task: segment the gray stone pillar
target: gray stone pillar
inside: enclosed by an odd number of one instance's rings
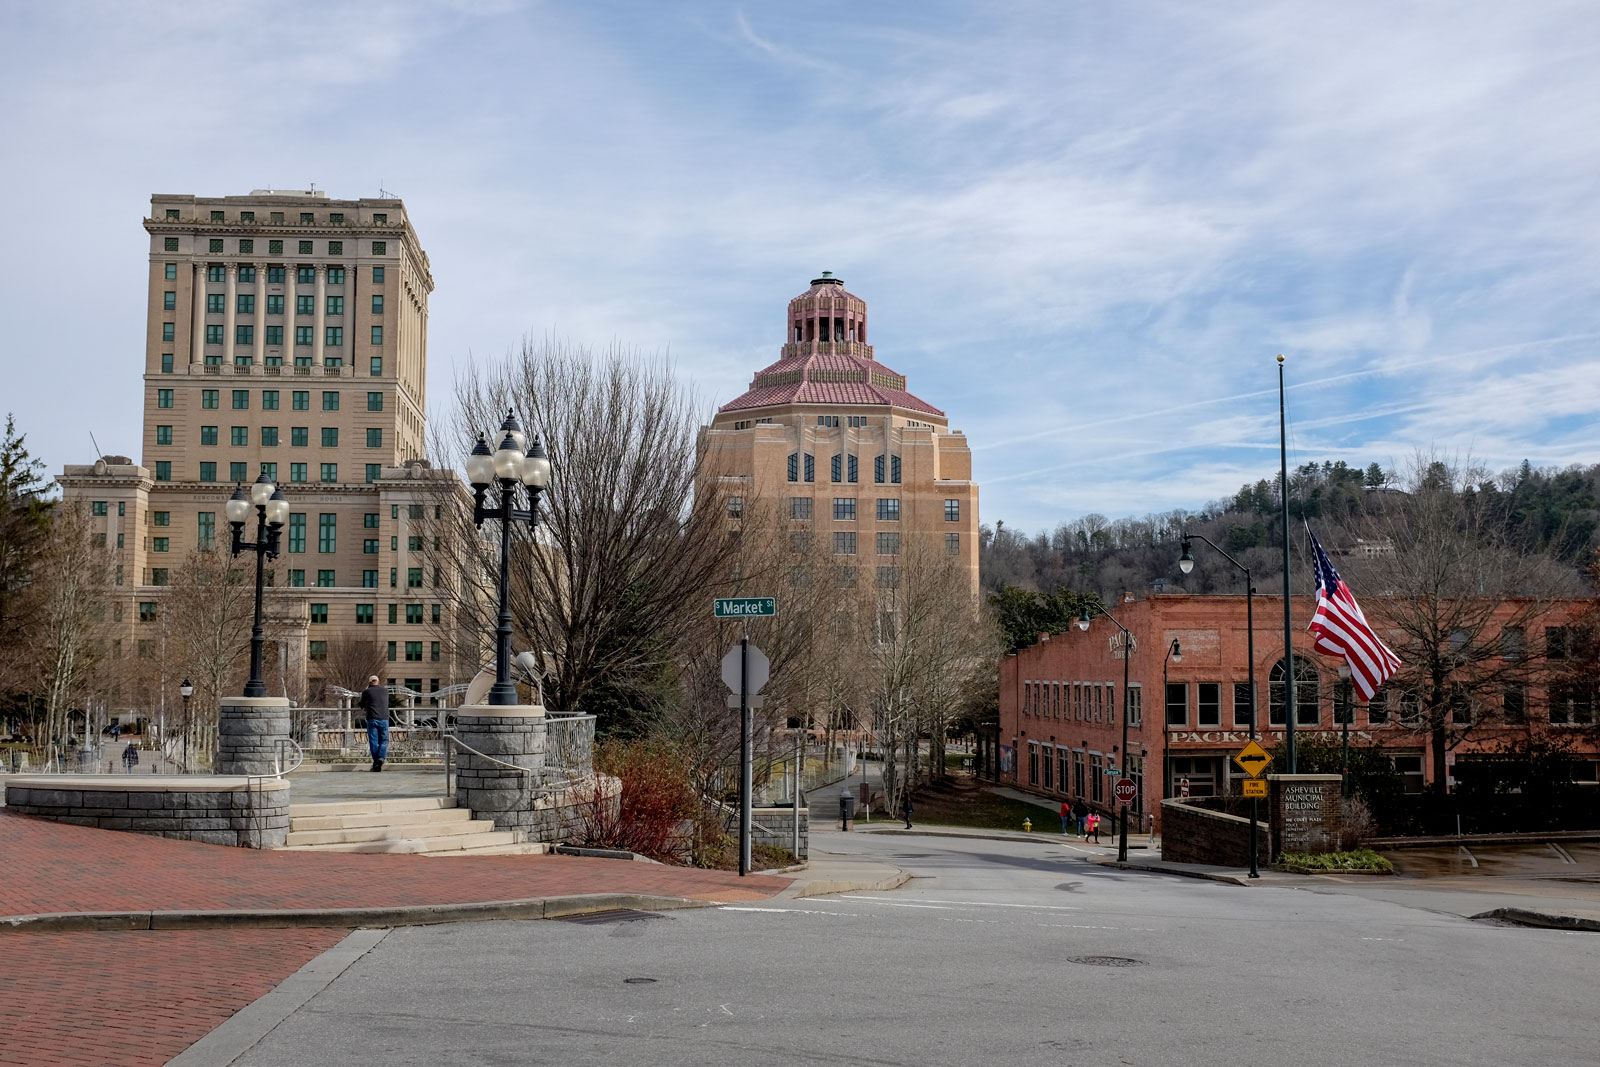
[[[492,819],[499,830],[527,830],[531,837],[539,838],[547,820],[547,812],[536,810],[534,802],[544,777],[547,724],[542,707],[522,706],[464,705],[456,710],[456,735],[462,744],[492,759],[456,748],[456,796],[460,805],[471,810],[475,816]],[[525,768],[531,775],[512,768]]]
[[[291,716],[289,699],[281,697],[253,697],[231,696],[222,699],[219,711],[219,735],[215,773],[219,775],[256,775],[276,773],[279,759],[289,760],[293,749],[289,746],[278,746],[278,740],[290,738]]]

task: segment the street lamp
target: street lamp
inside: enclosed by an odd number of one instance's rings
[[[1113,622],[1124,635],[1124,668],[1121,754],[1120,758],[1124,765],[1121,769],[1123,776],[1131,776],[1128,742],[1129,718],[1129,666],[1134,644],[1133,634],[1100,604],[1097,610],[1103,616]],[[1123,804],[1120,813],[1118,861],[1125,863],[1128,857],[1128,804]],[[1077,623],[1079,630],[1087,633],[1091,620],[1090,608],[1086,604],[1081,611]]]
[[[190,727],[189,708],[189,703],[195,688],[186,676],[179,688],[183,702],[184,738],[184,754],[183,767],[184,773],[188,772],[188,747]],[[163,735],[163,748],[165,739]]]
[[[1353,711],[1350,699],[1350,685],[1351,670],[1348,662],[1341,662],[1338,668],[1339,682],[1339,718],[1342,725],[1341,756],[1341,796],[1345,797],[1349,796],[1348,770],[1349,729]]]
[[[1169,663],[1181,663],[1182,659],[1180,642],[1175,637],[1170,644],[1163,662],[1162,713],[1163,721],[1163,778],[1162,795],[1163,801],[1169,797],[1171,777],[1169,734],[1170,736],[1170,726],[1165,707],[1167,684],[1167,671]]]
[[[1194,565],[1191,547],[1192,540],[1199,540],[1209,545],[1244,574],[1246,587],[1248,679],[1249,695],[1249,738],[1254,742],[1257,732],[1257,694],[1255,672],[1253,613],[1253,586],[1250,570],[1203,535],[1186,531],[1181,533],[1181,553],[1178,563],[1180,571],[1185,574],[1192,572]],[[1250,856],[1249,878],[1259,878],[1257,831],[1259,801],[1253,796],[1250,800],[1251,819],[1249,852]]]
[[[224,507],[232,531],[231,553],[235,557],[246,550],[256,552],[256,567],[254,597],[254,619],[251,634],[250,675],[244,689],[245,697],[266,697],[267,691],[261,676],[261,664],[263,640],[262,615],[264,564],[267,559],[276,559],[280,550],[282,528],[288,516],[289,501],[263,470],[247,492],[241,484]],[[244,526],[253,506],[256,512],[257,520],[254,541],[246,542],[243,538]]]
[[[516,686],[510,677],[511,618],[508,599],[510,527],[513,520],[523,520],[537,528],[539,496],[549,485],[550,464],[544,448],[537,438],[530,445],[513,413],[509,411],[499,430],[500,444],[493,452],[485,436],[481,434],[466,461],[467,475],[474,492],[474,525],[479,528],[489,519],[499,519],[501,529],[498,622],[496,630],[496,679],[488,697],[489,705],[514,706],[517,702]],[[529,506],[525,511],[515,508],[515,490],[520,483],[528,492]],[[485,507],[486,496],[492,485],[499,489],[499,504],[494,507]]]

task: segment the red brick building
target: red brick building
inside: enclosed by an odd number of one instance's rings
[[[1133,655],[1128,664],[1128,772],[1140,787],[1135,812],[1146,829],[1158,820],[1161,797],[1237,793],[1242,773],[1230,758],[1249,738],[1250,700],[1245,596],[1165,595],[1111,605],[1112,614],[1133,634]],[[1088,630],[1041,636],[1036,644],[1001,660],[996,778],[1025,790],[1052,798],[1079,799],[1104,812],[1112,809],[1110,768],[1122,768],[1123,634],[1110,620],[1096,617]],[[1600,763],[1590,697],[1551,699],[1550,687],[1540,685],[1507,695],[1449,755],[1466,759],[1499,740],[1546,731],[1570,730],[1585,756],[1579,776],[1594,782]],[[1344,707],[1337,661],[1314,652],[1306,626],[1314,609],[1313,597],[1294,597],[1293,602],[1297,738],[1341,733],[1335,704]],[[1431,767],[1429,734],[1407,724],[1405,695],[1381,691],[1370,706],[1351,702],[1350,744],[1384,746],[1410,791],[1423,789]],[[1270,750],[1284,739],[1282,597],[1254,596],[1258,740]],[[1529,629],[1525,655],[1545,655],[1543,626],[1557,642],[1562,626],[1585,602],[1570,599],[1552,604]],[[1383,597],[1363,601],[1375,629],[1384,635]]]

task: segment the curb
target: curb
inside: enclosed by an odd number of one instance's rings
[[[1178,869],[1117,861],[1115,858],[1091,858],[1086,861],[1103,867],[1185,877],[1211,881],[1239,886],[1250,886],[1252,881],[1247,875],[1234,875],[1207,871]]]
[[[780,894],[776,899],[800,899],[851,892],[875,892],[896,889],[910,880],[911,874],[897,869],[894,875],[874,881],[841,879],[835,880],[815,880]]]
[[[657,911],[716,906],[720,902],[680,897],[615,893],[560,896],[513,900],[429,905],[317,909],[193,910],[53,913],[0,917],[0,931],[59,932],[247,928],[381,928],[508,919],[551,919],[618,909]]]
[[[1600,932],[1600,920],[1555,913],[1540,912],[1517,908],[1499,908],[1471,916],[1475,920],[1496,920],[1526,927],[1569,931]]]

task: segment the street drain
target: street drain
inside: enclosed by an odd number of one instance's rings
[[[630,977],[624,979],[625,984],[646,984],[655,983],[657,979],[646,977]]]
[[[556,921],[587,925],[601,925],[660,919],[665,917],[655,913],[631,909],[611,909],[596,912],[559,917]]]
[[[1110,967],[1132,967],[1144,965],[1144,961],[1125,957],[1094,955],[1090,956],[1069,957],[1068,962],[1091,966]]]

